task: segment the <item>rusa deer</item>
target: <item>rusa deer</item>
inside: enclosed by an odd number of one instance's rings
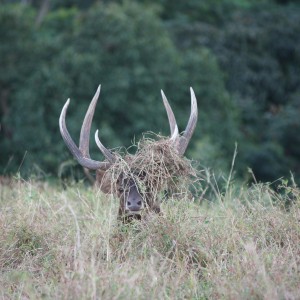
[[[124,221],[132,218],[141,219],[141,211],[146,211],[160,212],[159,204],[154,201],[146,182],[142,192],[133,174],[137,175],[139,179],[143,180],[146,174],[140,172],[136,174],[136,170],[130,170],[125,174],[123,171],[115,180],[115,182],[111,182],[111,177],[104,176],[110,168],[117,162],[117,155],[108,150],[100,141],[97,130],[95,134],[95,142],[106,159],[105,161],[96,161],[90,158],[89,149],[89,142],[91,125],[95,109],[100,92],[100,86],[99,86],[90,104],[85,116],[81,129],[80,135],[79,148],[73,141],[67,129],[65,119],[70,100],[68,99],[63,108],[59,120],[60,132],[65,143],[75,158],[82,167],[88,170],[96,170],[96,183],[104,193],[112,193],[120,200],[119,209],[119,218]],[[178,155],[183,156],[187,148],[196,126],[198,116],[197,101],[193,89],[190,87],[191,97],[191,111],[188,123],[185,130],[181,136],[179,133],[178,128],[174,114],[165,95],[161,89],[161,92],[163,101],[167,114],[169,122],[171,134],[169,141],[172,146]]]

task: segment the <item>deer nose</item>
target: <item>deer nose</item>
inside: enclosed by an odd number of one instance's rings
[[[131,211],[138,211],[142,209],[142,202],[141,200],[137,200],[133,199],[135,200],[128,200],[127,203],[127,208]]]

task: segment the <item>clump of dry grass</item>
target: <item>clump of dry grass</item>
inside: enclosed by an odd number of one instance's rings
[[[118,224],[116,220],[118,203],[112,197],[108,197],[92,189],[77,185],[64,190],[35,182],[17,181],[9,187],[1,186],[0,213],[0,298],[49,299],[247,299],[298,299],[300,286],[300,233],[299,229],[300,211],[300,193],[297,187],[284,186],[278,194],[267,185],[257,184],[250,187],[237,187],[232,184],[226,194],[217,196],[214,202],[200,205],[186,198],[179,200],[171,199],[162,204],[164,215],[150,215],[147,221],[133,222],[129,225]],[[287,208],[283,203],[289,203]]]
[[[115,164],[113,164],[106,175],[110,182],[115,183],[120,176],[128,176],[134,179],[142,193],[151,194],[154,202],[160,198],[159,193],[163,190],[167,190],[173,195],[177,194],[186,195],[189,191],[189,187],[199,180],[197,176],[197,170],[193,167],[192,162],[186,158],[179,155],[176,151],[173,144],[169,138],[165,138],[153,134],[153,139],[149,136],[144,136],[135,147],[135,154],[132,155],[127,152],[122,155],[117,155],[118,158]]]

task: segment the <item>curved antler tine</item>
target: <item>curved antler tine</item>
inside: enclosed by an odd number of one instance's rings
[[[70,151],[79,163],[82,166],[91,170],[101,169],[105,168],[106,169],[108,168],[110,164],[106,162],[101,162],[93,160],[84,156],[80,150],[76,145],[72,139],[67,129],[65,121],[66,114],[70,101],[70,99],[68,99],[63,108],[60,115],[59,122],[60,131],[63,139]]]
[[[79,148],[82,153],[84,157],[90,158],[89,149],[90,132],[92,120],[94,115],[96,105],[99,97],[101,86],[102,85],[99,85],[95,94],[91,102],[87,111],[81,128],[80,137]]]
[[[116,161],[116,157],[106,148],[105,147],[101,142],[99,138],[98,131],[99,130],[96,130],[95,135],[95,140],[98,147],[107,160],[111,163],[114,163]]]
[[[165,108],[167,112],[170,127],[171,135],[171,139],[174,140],[175,140],[178,135],[178,128],[174,114],[168,101],[162,89],[161,92],[161,93]],[[176,131],[177,129],[177,133],[175,137],[174,134]]]
[[[179,131],[177,125],[176,126],[174,132],[170,139],[173,143],[175,143],[179,135]]]
[[[198,114],[197,101],[193,90],[190,86],[191,98],[191,112],[188,123],[184,132],[179,141],[177,150],[180,155],[184,154],[192,136],[195,129],[198,117]]]

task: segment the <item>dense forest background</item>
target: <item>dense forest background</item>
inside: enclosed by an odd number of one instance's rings
[[[170,0],[110,1],[49,0],[39,1],[10,1],[0,0],[0,170],[1,174],[13,174],[19,171],[23,177],[32,174],[47,177],[76,170],[76,166],[59,133],[58,120],[60,112],[67,98],[71,98],[67,119],[67,124],[73,138],[77,141],[85,112],[99,84],[103,86],[94,119],[92,135],[98,127],[102,142],[109,148],[131,145],[134,139],[140,138],[143,132],[150,131],[168,135],[168,122],[159,91],[163,89],[172,106],[181,130],[185,128],[190,108],[189,86],[193,87],[198,100],[199,112],[198,125],[187,155],[217,172],[229,170],[236,141],[239,147],[235,168],[237,175],[244,180],[249,176],[248,168],[252,169],[258,181],[273,181],[292,172],[300,182],[300,5],[298,1],[252,0],[208,0],[174,1]],[[102,159],[92,138],[91,153],[93,158]]]

